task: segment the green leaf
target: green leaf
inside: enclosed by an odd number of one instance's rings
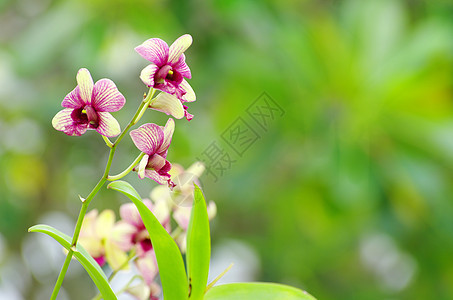
[[[137,192],[128,182],[122,181],[114,181],[108,185],[108,188],[121,192],[130,198],[137,208],[141,216],[145,226],[149,233],[153,247],[155,251],[163,290],[164,299],[172,300],[188,299],[188,286],[184,264],[181,253],[176,243],[150,210],[146,206]]]
[[[210,258],[210,235],[209,222],[205,199],[199,187],[195,185],[194,196],[194,203],[192,208],[190,220],[187,233],[187,250],[186,257],[189,283],[191,287],[190,296],[189,298],[194,300],[203,299],[206,288],[208,278]]]
[[[102,270],[99,265],[87,251],[78,243],[73,255],[78,260],[88,273],[99,290],[101,294],[104,299],[117,299],[108,282],[108,279],[105,274]],[[47,225],[36,225],[29,228],[28,232],[40,232],[48,235],[53,238],[69,251],[71,247],[72,238],[52,227]]]
[[[315,298],[306,292],[290,286],[272,283],[234,283],[230,284],[227,284],[216,286],[207,291],[204,300],[253,300],[257,299],[264,300],[273,300],[277,299],[294,300],[316,300]]]

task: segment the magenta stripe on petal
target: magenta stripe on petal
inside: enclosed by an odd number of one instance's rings
[[[145,171],[145,176],[153,180],[157,183],[163,185],[167,184],[169,179],[170,179],[170,176],[163,176],[158,174],[155,170],[147,169]]]
[[[168,148],[169,148],[171,142],[175,127],[175,123],[173,119],[169,118],[164,128],[163,127],[163,132],[164,136],[162,144],[156,152],[164,157],[166,157],[166,153]]]
[[[136,52],[137,52],[144,58],[160,67],[167,62],[169,50],[169,48],[166,42],[158,38],[152,38],[144,42],[140,45],[135,48]]]
[[[86,68],[81,68],[78,72],[76,78],[79,88],[79,93],[82,101],[87,104],[90,104],[91,102],[92,93],[94,84],[90,73]]]
[[[108,112],[98,112],[99,120],[99,124],[97,128],[96,129],[97,132],[104,136],[109,137],[114,137],[120,134],[121,133],[120,126],[117,120]]]
[[[184,102],[192,102],[196,100],[196,96],[194,91],[190,85],[186,80],[183,80],[180,85],[180,89],[181,87],[185,92],[181,99]]]
[[[66,134],[72,136],[79,136],[85,133],[87,129],[87,124],[81,124],[77,123],[72,119],[71,115],[74,110],[72,109],[66,108],[57,113],[52,120],[52,124],[55,129],[59,131],[63,131]]]
[[[182,54],[189,48],[192,43],[192,39],[191,35],[187,34],[185,34],[177,39],[170,47],[169,49],[168,62],[169,64],[173,64],[177,62]]]
[[[71,115],[73,111],[73,109],[67,108],[60,111],[56,114],[52,120],[52,124],[55,129],[60,131],[64,131],[67,126],[71,126],[73,122],[73,120],[71,117]]]
[[[164,139],[164,134],[162,130],[157,124],[148,123],[141,126],[137,129],[130,132],[130,135],[134,143],[139,150],[149,155],[153,155],[156,151],[162,144]]]
[[[149,87],[154,86],[154,77],[159,68],[158,66],[154,64],[150,64],[141,71],[140,78],[144,84],[148,86]]]
[[[79,92],[79,87],[77,86],[69,93],[68,93],[64,99],[61,104],[63,107],[68,108],[76,109],[84,107],[86,105],[84,101],[82,99]]]
[[[101,79],[94,84],[93,95],[93,106],[97,112],[114,112],[120,110],[124,105],[126,101],[124,96],[119,92],[116,86],[112,80],[108,79]]]
[[[174,68],[177,72],[179,72],[182,76],[186,78],[191,79],[191,72],[188,66],[185,61],[185,56],[186,55],[182,54],[177,62],[175,63]]]

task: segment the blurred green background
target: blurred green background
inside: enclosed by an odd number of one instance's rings
[[[108,151],[100,137],[92,131],[79,138],[69,137],[51,127],[51,119],[60,109],[61,99],[76,86],[75,76],[78,68],[87,67],[95,80],[110,77],[127,99],[126,107],[115,115],[122,125],[128,122],[146,89],[137,76],[148,63],[133,51],[135,47],[150,37],[159,37],[170,43],[184,33],[190,33],[195,41],[185,54],[193,76],[190,82],[197,95],[197,101],[188,105],[195,118],[190,122],[178,120],[168,159],[188,167],[214,140],[236,161],[216,180],[207,174],[201,178],[207,199],[216,201],[219,213],[212,225],[214,253],[228,253],[232,240],[255,259],[244,259],[242,267],[252,280],[279,282],[306,289],[319,299],[453,299],[453,68],[453,5],[452,1],[394,0],[358,1],[274,0],[259,1],[245,0],[202,1],[89,0],[75,1],[49,0],[0,0],[0,294],[3,299],[48,299],[64,257],[59,247],[50,239],[27,233],[27,228],[37,223],[53,224],[70,235],[79,210],[78,194],[87,195],[103,172]],[[261,137],[242,156],[236,155],[222,139],[222,134],[240,116],[250,123]],[[247,118],[247,109],[265,91],[285,112],[283,116],[276,117],[264,131]],[[77,263],[73,263],[63,286],[62,299],[87,299],[95,294],[95,287]],[[138,153],[129,139],[125,139],[114,160],[113,173],[123,170]],[[118,208],[126,199],[104,188],[89,208]],[[139,181],[133,173],[127,177],[145,197],[154,185],[151,181]],[[164,124],[167,116],[149,111],[143,121]]]

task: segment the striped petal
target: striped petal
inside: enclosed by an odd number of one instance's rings
[[[158,174],[155,170],[147,169],[145,171],[145,177],[149,178],[153,180],[157,183],[163,185],[168,184],[168,180],[170,179],[170,176],[165,176]]]
[[[175,64],[179,60],[181,55],[189,48],[192,43],[192,36],[188,34],[185,34],[180,37],[171,45],[169,49],[168,62],[170,64]]]
[[[114,112],[120,110],[124,105],[126,101],[125,97],[119,92],[116,86],[112,80],[108,79],[102,79],[97,81],[93,89],[93,102],[92,104],[96,111],[101,112]]]
[[[166,153],[170,145],[174,131],[175,127],[175,123],[173,119],[169,118],[164,128],[162,128],[163,132],[163,141],[161,145],[157,151],[156,152],[165,158],[166,157]]]
[[[149,155],[151,155],[155,153],[157,149],[161,146],[164,140],[164,133],[159,125],[148,123],[141,126],[137,129],[130,132],[130,135],[134,143],[139,150]]]
[[[141,71],[140,78],[144,84],[148,86],[149,87],[154,86],[154,77],[159,68],[158,66],[154,64],[150,64]]]
[[[59,131],[63,131],[66,134],[72,136],[80,136],[86,132],[88,124],[82,124],[74,122],[71,115],[74,110],[69,108],[66,108],[57,113],[52,120],[52,124],[55,129]]]
[[[181,100],[182,100],[185,102],[193,102],[196,100],[196,96],[194,91],[187,81],[185,80],[183,80],[180,85],[179,87],[183,89],[186,93],[183,95]]]
[[[176,71],[180,73],[183,77],[190,79],[191,79],[191,73],[190,69],[186,63],[185,60],[185,55],[183,54],[182,53],[179,59],[173,67]]]
[[[171,115],[176,118],[180,119],[184,117],[184,109],[182,105],[180,100],[175,96],[164,92],[161,92],[153,101],[150,106],[150,108],[167,114],[167,115]]]
[[[158,38],[152,38],[144,42],[140,45],[135,48],[135,51],[141,55],[144,58],[160,67],[166,63],[168,58],[169,52],[169,48],[166,42]]]
[[[86,105],[84,101],[82,99],[79,92],[79,86],[75,86],[77,87],[69,93],[68,93],[64,99],[61,104],[63,107],[68,108],[77,109],[85,106]]]
[[[87,104],[90,104],[94,85],[92,78],[89,71],[85,68],[83,68],[78,71],[76,78],[79,87],[79,91],[80,97],[83,102]]]
[[[99,125],[96,129],[97,132],[104,136],[109,137],[114,137],[120,134],[121,132],[120,126],[117,120],[108,112],[98,112],[99,120]]]

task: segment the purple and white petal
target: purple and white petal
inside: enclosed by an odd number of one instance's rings
[[[167,115],[171,115],[176,118],[180,119],[184,117],[184,110],[180,100],[176,97],[167,93],[163,92],[161,92],[152,102],[150,106],[150,108],[167,114]]]
[[[52,124],[55,129],[59,131],[63,131],[66,134],[72,136],[80,136],[86,132],[88,124],[83,124],[77,123],[72,119],[71,115],[74,110],[72,109],[66,108],[57,113],[52,120]]]
[[[157,149],[161,146],[164,140],[164,133],[161,128],[157,125],[152,123],[148,123],[141,126],[137,129],[130,132],[130,135],[134,143],[139,150],[149,155],[151,155],[155,153]]]
[[[157,265],[157,263],[154,252],[153,250],[147,252],[145,256],[141,257],[139,257],[136,261],[136,265],[139,271],[143,277],[147,285],[151,284],[155,278],[158,272]]]
[[[181,100],[182,100],[185,102],[193,102],[196,100],[196,96],[194,91],[190,85],[186,80],[183,80],[180,85],[180,89],[181,87],[186,93],[182,96]]]
[[[140,230],[142,225],[143,225],[143,222],[140,215],[138,210],[134,204],[132,203],[125,203],[127,204],[122,204],[120,207],[120,216],[122,220],[133,226],[139,230]]]
[[[64,99],[61,104],[63,107],[68,108],[76,109],[84,107],[86,105],[84,101],[81,98],[79,91],[79,86],[77,86],[69,93],[68,93]]]
[[[166,157],[166,152],[170,145],[174,131],[175,127],[175,123],[173,119],[169,118],[164,128],[162,128],[164,137],[161,145],[157,151],[155,152],[157,153],[165,157]],[[165,153],[165,155],[162,154]]]
[[[157,183],[163,185],[168,184],[168,180],[170,179],[170,176],[163,176],[159,174],[155,171],[150,169],[146,169],[145,172],[145,177],[149,178],[153,180]]]
[[[91,104],[91,101],[93,89],[94,84],[90,73],[86,68],[81,68],[78,72],[76,78],[79,87],[79,91],[80,97],[83,102],[87,104]]]
[[[186,55],[182,54],[179,59],[174,66],[174,69],[178,72],[184,77],[190,79],[191,79],[191,73],[190,69],[186,63],[185,60],[185,56]]]
[[[169,48],[166,42],[158,38],[152,38],[144,42],[140,45],[135,48],[135,51],[141,55],[144,58],[160,67],[166,63],[168,59],[169,52]]]
[[[108,112],[98,112],[99,119],[99,123],[97,128],[96,129],[97,132],[104,136],[109,137],[114,137],[120,134],[121,132],[120,126],[117,120]]]
[[[194,115],[189,113],[187,110],[189,108],[185,105],[183,105],[183,106],[185,110],[185,116],[188,122],[189,121],[192,119],[193,119]]]
[[[159,173],[160,170],[165,166],[167,162],[165,158],[158,154],[153,154],[155,155],[150,156],[148,162],[148,167],[153,169],[157,171]]]
[[[97,81],[93,89],[93,95],[92,104],[96,111],[101,112],[114,112],[120,110],[124,105],[126,101],[125,97],[119,92],[116,86],[112,80],[108,79],[102,79]]]
[[[173,217],[179,226],[185,231],[187,230],[189,224],[192,207],[190,206],[186,207],[182,206],[178,206],[174,212],[173,215]]]
[[[179,59],[181,55],[182,54],[189,48],[192,43],[192,36],[188,34],[185,34],[180,37],[171,45],[169,49],[168,62],[170,64],[175,64]]]
[[[141,71],[140,78],[144,84],[148,86],[149,87],[154,86],[154,77],[159,69],[159,67],[158,66],[154,64],[150,64]]]
[[[128,251],[132,249],[133,245],[133,237],[137,230],[137,228],[133,225],[123,220],[116,223],[113,228],[111,234],[111,238],[114,243],[121,249],[124,251]]]

